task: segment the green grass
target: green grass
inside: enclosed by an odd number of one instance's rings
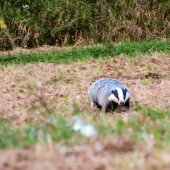
[[[18,128],[11,129],[10,124],[9,122],[2,120],[0,122],[1,122],[0,129],[0,148],[13,147],[19,147],[30,146],[35,144],[38,142],[46,142],[47,140],[47,135],[50,134],[51,134],[52,139],[57,142],[65,139],[65,143],[69,142],[69,139],[73,136],[75,132],[69,127],[72,126],[68,124],[69,122],[63,118],[62,117],[57,119],[56,116],[46,115],[47,120],[51,121],[49,122],[51,123],[47,123],[40,121],[37,123],[29,122],[27,123],[27,127],[22,129]]]
[[[104,116],[98,118],[95,116],[88,117],[82,113],[81,114],[75,111],[76,114],[79,114],[80,118],[85,122],[91,123],[94,126],[98,133],[97,136],[102,136],[106,138],[109,135],[113,136],[131,135],[132,140],[139,142],[144,142],[149,139],[150,136],[153,136],[155,143],[158,147],[168,146],[170,141],[170,111],[166,111],[155,109],[148,109],[144,106],[143,108],[136,103],[136,107],[139,113],[140,111],[142,116],[138,117],[139,116],[132,116],[126,124],[120,117],[113,118],[109,118],[109,120]],[[10,123],[2,119],[0,121],[0,149],[11,148],[21,148],[26,146],[30,146],[40,142],[45,144],[49,135],[53,142],[58,142],[63,145],[73,144],[73,145],[81,143],[83,137],[80,133],[73,130],[73,123],[72,119],[67,119],[67,120],[62,117],[58,118],[57,119],[55,115],[45,114],[44,113],[45,119],[34,122],[31,121],[27,122],[27,126],[23,129],[19,128],[11,128]],[[127,131],[131,128],[132,135]]]
[[[167,41],[145,41],[141,43],[131,42],[133,43],[125,43],[121,45],[117,45],[117,46],[108,43],[101,46],[97,46],[86,48],[77,49],[73,49],[70,51],[59,51],[45,52],[39,53],[19,54],[14,54],[10,55],[0,56],[0,64],[2,65],[15,64],[22,64],[38,62],[46,62],[50,63],[54,62],[57,64],[70,64],[79,60],[82,61],[86,61],[90,59],[91,58],[99,59],[100,58],[105,59],[113,57],[116,57],[120,55],[133,57],[139,55],[151,54],[151,53],[156,51],[159,52],[163,52],[167,54],[170,54],[170,43]]]

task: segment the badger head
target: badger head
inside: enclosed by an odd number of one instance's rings
[[[116,88],[111,91],[111,95],[109,96],[109,100],[111,100],[119,104],[120,105],[124,105],[126,101],[130,98],[130,94],[126,88],[121,89],[123,88]]]

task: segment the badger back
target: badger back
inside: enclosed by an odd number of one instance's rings
[[[99,90],[102,86],[102,84],[100,82],[96,81],[97,82],[93,83],[89,89],[89,96],[93,99],[95,99],[97,94]]]

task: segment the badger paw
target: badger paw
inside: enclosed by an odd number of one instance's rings
[[[91,108],[94,110],[96,105],[92,102],[91,104]]]

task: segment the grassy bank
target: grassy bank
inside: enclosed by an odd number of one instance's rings
[[[170,15],[169,9],[170,3],[169,1],[163,1],[147,0],[143,1],[135,0],[127,0],[123,1],[119,0],[114,0],[110,1],[104,0],[95,0],[89,1],[85,0],[79,1],[72,0],[66,1],[61,0],[59,1],[53,0],[45,1],[47,0],[32,1],[26,0],[24,1],[20,0],[16,1],[12,0],[9,2],[3,0],[0,4],[0,15],[3,19],[6,25],[4,27],[2,21],[1,22],[0,28],[5,28],[0,31],[0,50],[11,49],[13,44],[20,47],[27,47],[29,48],[41,46],[45,44],[62,46],[70,44],[98,42],[103,43],[107,38],[115,42],[119,42],[125,39],[129,38],[133,40],[139,41],[143,39],[148,40],[168,38],[170,33],[169,29]]]
[[[101,46],[97,46],[78,49],[74,49],[74,48],[70,51],[58,51],[46,52],[38,53],[18,54],[13,54],[4,56],[0,56],[0,63],[1,65],[12,64],[22,64],[38,62],[44,62],[60,64],[69,64],[75,62],[79,61],[78,60],[82,61],[86,61],[90,59],[91,58],[99,59],[100,58],[105,59],[113,57],[116,57],[120,55],[133,57],[138,55],[139,56],[147,54],[151,54],[151,53],[156,51],[159,52],[163,52],[167,54],[169,54],[170,48],[170,43],[167,41],[145,41],[141,43],[131,42],[133,43],[124,43],[121,45],[115,45],[108,43]]]

